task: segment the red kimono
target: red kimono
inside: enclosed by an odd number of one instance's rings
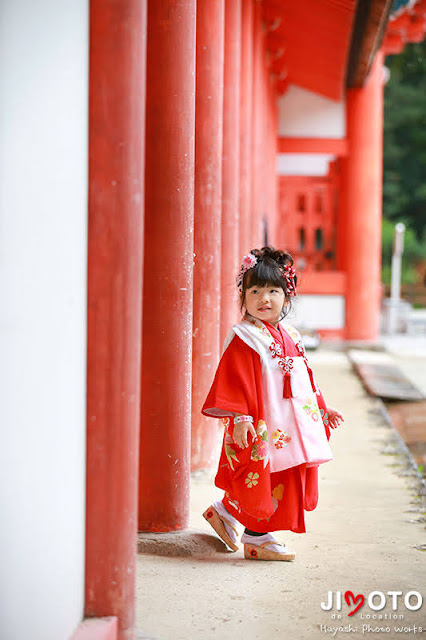
[[[261,359],[258,353],[235,335],[223,354],[212,385],[202,410],[204,415],[222,418],[225,428],[223,443],[215,485],[225,491],[224,506],[238,521],[251,530],[264,533],[279,530],[289,530],[299,533],[306,532],[304,510],[311,511],[318,505],[318,466],[298,465],[282,471],[271,472],[268,464],[261,433],[255,439],[248,433],[249,445],[245,450],[240,448],[233,442],[233,413],[253,416],[255,427],[265,414]],[[286,356],[300,356],[295,344],[286,331],[265,323],[274,340],[280,343]],[[327,421],[325,403],[320,393],[318,399],[328,441],[331,431],[326,425]]]

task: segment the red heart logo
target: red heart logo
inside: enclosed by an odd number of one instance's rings
[[[348,616],[351,616],[363,606],[365,600],[364,595],[360,594],[359,594],[355,597],[352,591],[346,591],[344,595],[346,603],[348,606],[352,606],[351,605],[350,599],[352,598],[353,602],[353,604],[356,604],[359,600],[359,604],[356,607],[352,612],[348,613]]]

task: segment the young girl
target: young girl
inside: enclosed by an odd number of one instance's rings
[[[289,530],[299,533],[305,532],[304,510],[314,510],[318,501],[318,465],[333,459],[329,443],[330,429],[338,426],[343,419],[340,413],[326,405],[307,361],[301,337],[297,330],[281,321],[286,314],[291,296],[296,294],[297,279],[290,254],[266,246],[259,250],[252,250],[243,260],[237,280],[241,298],[241,310],[246,309],[242,322],[233,327],[225,341],[224,350],[211,388],[202,410],[204,415],[221,418],[225,428],[222,450],[215,485],[225,491],[224,498],[208,508],[203,515],[226,544],[234,551],[238,550],[237,539],[238,522],[246,527],[240,541],[244,544],[244,556],[249,559],[292,561],[296,556],[275,539],[270,531]]]

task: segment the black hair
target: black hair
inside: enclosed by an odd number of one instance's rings
[[[254,286],[265,287],[263,286],[271,285],[284,290],[286,302],[285,309],[282,314],[280,320],[287,314],[291,307],[290,297],[296,288],[297,282],[296,274],[292,279],[294,289],[290,290],[286,279],[283,275],[282,269],[289,266],[293,266],[293,258],[289,253],[276,249],[271,246],[267,245],[259,249],[253,249],[249,252],[257,258],[257,262],[255,266],[247,270],[244,274],[242,282],[241,295],[241,311],[244,305],[246,290]]]

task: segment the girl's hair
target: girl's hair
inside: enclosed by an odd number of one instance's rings
[[[287,306],[281,317],[283,318],[287,314],[290,309],[290,296],[292,292],[288,289],[288,285],[286,279],[283,275],[282,268],[286,266],[293,266],[293,259],[290,254],[280,250],[277,250],[273,247],[268,245],[258,249],[254,249],[249,252],[257,258],[257,264],[245,272],[242,282],[241,297],[241,311],[244,305],[246,290],[254,286],[262,287],[270,284],[283,289],[286,297]],[[294,288],[297,286],[297,276],[293,276]]]

